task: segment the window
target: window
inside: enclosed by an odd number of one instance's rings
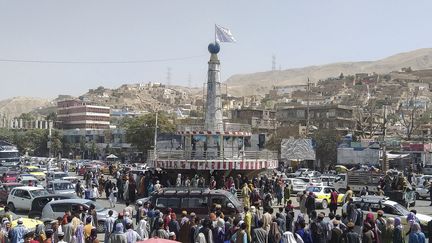
[[[393,207],[386,205],[384,205],[382,210],[383,210],[385,214],[388,214],[399,215],[399,214]]]
[[[72,210],[70,211],[73,213],[80,212],[80,211],[81,206],[83,210],[87,210],[89,208],[85,203],[84,205],[78,204],[72,204],[71,207]]]
[[[315,192],[319,193],[321,190],[321,188],[319,187],[310,187],[306,189],[308,190],[306,191],[311,192]]]
[[[71,205],[70,204],[60,203],[56,203],[58,204],[53,204],[51,205],[53,212],[66,212],[64,211],[69,210],[71,209]]]
[[[180,198],[157,198],[156,201],[156,207],[159,208],[179,208],[180,206]]]
[[[325,188],[324,191],[324,193],[328,194],[332,192],[332,189],[330,188]]]
[[[17,197],[21,197],[22,195],[22,194],[21,190],[16,189],[18,190],[16,190],[11,194]]]
[[[199,198],[195,197],[190,197],[192,198],[183,198],[182,201],[182,206],[184,205],[185,207],[190,208],[207,208],[208,206],[208,198],[206,197]]]
[[[303,110],[297,110],[297,112],[296,117],[299,118],[305,118],[305,111]]]
[[[22,190],[21,193],[22,196],[20,196],[27,199],[31,199],[30,195],[31,194],[27,191]]]
[[[226,198],[224,197],[213,197],[211,200],[211,206],[216,205],[214,204],[218,204],[224,207],[226,206],[228,202]]]

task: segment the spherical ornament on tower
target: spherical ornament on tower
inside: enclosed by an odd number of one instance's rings
[[[212,54],[216,54],[220,51],[220,47],[219,43],[215,42],[217,43],[210,43],[208,46],[208,51]]]

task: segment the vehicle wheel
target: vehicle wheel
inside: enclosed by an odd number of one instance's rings
[[[15,212],[16,210],[16,208],[15,208],[13,203],[11,202],[9,202],[8,205],[10,211]]]
[[[324,199],[321,204],[322,209],[327,209],[328,205],[328,203],[326,199]]]
[[[415,207],[416,203],[415,200],[414,202],[410,204],[410,207]]]
[[[104,231],[104,226],[105,222],[103,221],[98,221],[97,232],[99,233],[103,233]]]

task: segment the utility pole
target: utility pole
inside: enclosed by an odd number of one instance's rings
[[[383,139],[382,143],[383,143],[382,147],[383,153],[383,160],[382,169],[384,172],[388,170],[389,169],[388,160],[387,162],[386,147],[386,140],[385,142],[386,134],[387,118],[387,114],[386,105],[383,106],[384,111],[383,126]]]
[[[167,70],[167,86],[170,86],[171,84],[171,74],[172,76],[171,71],[172,70],[171,67],[168,67]]]
[[[158,159],[157,158],[157,139],[158,123],[158,111],[156,111],[155,125],[154,138],[154,160]]]
[[[272,58],[272,71],[275,71],[276,69],[276,57],[273,53]]]
[[[309,125],[310,119],[309,121],[310,117],[309,115],[310,113],[310,81],[308,77],[307,86],[307,105],[306,122],[306,137],[308,137],[309,133],[309,127],[310,123]]]

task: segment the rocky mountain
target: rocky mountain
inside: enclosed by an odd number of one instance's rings
[[[279,86],[297,84],[306,84],[308,76],[312,82],[331,77],[339,76],[341,72],[345,75],[360,73],[387,73],[399,70],[404,67],[410,67],[414,70],[424,69],[428,69],[432,68],[432,48],[426,48],[398,54],[379,60],[373,61],[345,62],[316,66],[310,66],[302,68],[289,69],[278,71],[271,71],[247,74],[232,75],[226,82],[231,93],[237,96],[262,94],[269,90],[273,86]]]
[[[50,100],[46,99],[39,98],[25,97],[14,97],[12,98],[7,99],[3,100],[0,100],[0,115],[5,115],[10,118],[13,118],[19,116],[20,114],[29,112],[37,110],[52,105]]]

